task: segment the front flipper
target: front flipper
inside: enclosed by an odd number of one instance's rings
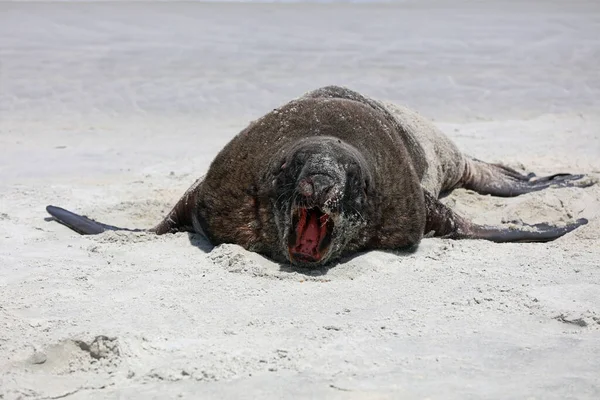
[[[563,173],[542,177],[538,177],[532,173],[524,175],[513,169],[499,164],[491,164],[476,159],[468,158],[464,173],[459,186],[469,189],[481,194],[488,194],[501,197],[512,197],[553,187],[587,187],[595,184],[594,180],[582,174],[573,174]]]
[[[206,236],[202,230],[199,223],[195,212],[196,204],[196,196],[199,185],[202,183],[202,177],[194,183],[177,203],[168,215],[157,225],[153,228],[147,230],[122,228],[101,223],[84,216],[79,215],[59,207],[50,205],[46,207],[47,212],[58,222],[83,235],[93,235],[108,231],[152,232],[159,235],[184,231],[200,233]]]
[[[47,212],[57,221],[78,233],[84,235],[96,235],[108,230],[113,231],[124,231],[139,232],[144,230],[121,228],[101,223],[80,215],[74,213],[59,207],[50,205],[46,207]]]
[[[198,233],[206,237],[208,237],[203,230],[199,221],[197,211],[197,195],[204,181],[203,177],[196,180],[194,183],[184,194],[165,218],[160,223],[150,230],[150,231],[160,235],[168,233],[183,232],[189,232]]]
[[[582,218],[572,223],[560,227],[543,223],[531,225],[525,224],[521,227],[515,227],[505,228],[474,224],[466,219],[458,215],[426,191],[425,192],[425,201],[427,209],[427,214],[425,234],[433,232],[433,236],[455,239],[482,239],[497,242],[545,242],[554,240],[570,232],[580,226],[587,224],[587,220]]]

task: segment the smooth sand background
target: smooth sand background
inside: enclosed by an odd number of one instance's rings
[[[110,3],[0,3],[0,398],[139,399],[196,398],[322,398],[541,399],[600,399],[600,187],[549,190],[512,199],[491,198],[460,189],[444,201],[480,223],[562,222],[584,216],[590,224],[549,244],[496,244],[480,241],[424,240],[416,253],[372,252],[354,257],[330,269],[303,274],[228,244],[213,249],[199,237],[186,235],[107,234],[82,238],[58,224],[44,220],[46,204],[57,204],[117,225],[149,227],[158,222],[190,184],[205,172],[218,150],[251,120],[301,93],[329,83],[345,85],[375,97],[406,104],[432,119],[467,152],[488,161],[500,161],[540,173],[581,172],[600,177],[600,6],[596,1],[480,2],[428,0],[383,5]]]

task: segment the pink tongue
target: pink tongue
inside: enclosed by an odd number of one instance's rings
[[[303,254],[309,255],[316,256],[318,246],[319,242],[319,227],[316,213],[309,213],[306,223],[306,227],[304,228],[304,232],[299,232],[300,238],[296,246],[296,251]]]

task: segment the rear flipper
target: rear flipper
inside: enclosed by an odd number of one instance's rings
[[[133,229],[121,228],[101,223],[88,218],[71,212],[62,208],[50,205],[46,207],[47,212],[57,221],[78,233],[84,235],[92,235],[99,234],[105,231],[121,231],[140,232],[145,230],[137,229]]]
[[[433,232],[433,236],[455,239],[483,239],[496,242],[547,242],[558,238],[570,232],[580,226],[587,224],[587,220],[582,218],[572,223],[560,227],[543,223],[531,225],[525,224],[521,227],[516,227],[504,228],[475,224],[458,215],[448,207],[440,202],[427,192],[425,192],[425,200],[427,208],[427,219],[425,233]]]
[[[596,183],[591,179],[582,179],[587,177],[581,174],[573,174],[563,173],[542,177],[538,177],[533,173],[524,175],[513,169],[502,165],[486,163],[472,158],[468,158],[464,174],[459,186],[476,191],[481,194],[488,194],[501,197],[512,197],[553,187],[587,187]]]

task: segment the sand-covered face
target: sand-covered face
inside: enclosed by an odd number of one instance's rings
[[[347,243],[358,234],[361,228],[366,225],[365,210],[371,177],[365,160],[358,150],[336,138],[324,137],[312,137],[298,142],[278,164],[279,168],[274,181],[274,215],[277,225],[282,255],[295,265],[310,267],[320,266],[337,258],[342,254]]]

